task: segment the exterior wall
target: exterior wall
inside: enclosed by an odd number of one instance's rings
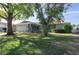
[[[77,27],[73,27],[72,32],[73,33],[79,33],[79,29],[78,31]]]
[[[16,25],[12,25],[12,28],[15,33],[16,31]]]
[[[7,24],[5,23],[0,23],[0,32],[4,32],[5,31],[4,29],[5,27],[7,31]]]
[[[12,27],[14,32],[38,32],[39,28],[38,30],[34,25],[34,28],[32,28],[32,25],[34,24],[30,23],[20,23],[18,24],[13,24]],[[5,27],[7,32],[7,23],[0,23],[0,32],[4,32],[4,29]],[[37,25],[36,23],[35,25]]]
[[[3,28],[1,26],[0,28],[0,32],[4,32]]]
[[[75,29],[72,29],[72,33],[79,33],[79,30]]]
[[[0,23],[0,27],[4,28],[5,27],[6,29],[7,25],[3,23]]]
[[[56,27],[56,29],[65,29],[63,27],[65,26],[62,24],[57,24]]]
[[[20,25],[16,25],[16,32],[28,32],[28,24],[18,24]]]
[[[23,23],[19,24],[13,24],[12,27],[14,32],[29,32],[30,31],[29,24],[27,23]],[[0,23],[0,32],[4,32],[3,28],[4,29],[5,27],[7,32],[7,24],[5,23]]]

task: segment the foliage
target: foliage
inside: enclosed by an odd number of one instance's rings
[[[13,13],[13,18],[17,19],[21,17],[26,17],[27,18],[32,15],[32,5],[31,7],[32,4],[27,3],[29,4],[23,3],[0,3],[0,9],[1,7],[0,12],[0,16],[4,16],[1,18],[5,17],[5,20],[8,16],[8,12]],[[29,8],[29,6],[30,6],[30,7]]]
[[[66,23],[62,24],[62,25],[59,29],[55,29],[54,32],[59,33],[70,33],[73,28],[73,26],[69,23]]]
[[[64,25],[64,29],[67,33],[71,32],[72,28],[72,25],[69,23],[65,23]]]
[[[63,29],[55,29],[54,32],[59,33],[65,33],[67,32]]]
[[[56,3],[48,3],[44,4],[40,3],[42,4],[38,3],[40,4],[34,4],[34,9],[37,15],[37,18],[40,20],[41,28],[43,35],[47,35],[49,27],[54,18],[56,18],[56,21],[58,19],[59,21],[60,17],[61,19],[62,13],[64,10],[64,4]]]
[[[7,26],[8,30],[7,31],[7,35],[14,35],[12,28],[12,20],[15,19],[20,19],[20,17],[23,21],[23,18],[27,18],[32,15],[32,5],[31,7],[32,4],[18,3],[0,3],[0,9],[1,7],[0,12],[0,17],[6,20],[7,22]],[[30,6],[30,7],[29,8],[29,6]]]
[[[31,27],[32,30],[30,31],[35,33],[36,31],[36,33],[40,32],[40,29],[38,24],[32,24]],[[29,30],[30,30],[30,29],[29,28]]]

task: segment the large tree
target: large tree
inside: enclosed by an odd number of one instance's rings
[[[56,20],[60,20],[62,17],[63,16],[62,13],[64,10],[64,4],[62,3],[50,3],[42,4],[38,3],[40,4],[34,4],[34,9],[37,15],[38,20],[39,19],[42,33],[45,37],[46,36],[48,35],[48,30],[51,22],[55,19]]]
[[[31,4],[27,4],[19,3],[0,3],[0,17],[6,20],[7,22],[7,35],[14,35],[12,28],[12,20],[14,19],[18,19],[24,17],[22,18],[27,18],[32,15],[32,9]]]

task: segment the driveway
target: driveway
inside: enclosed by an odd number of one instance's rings
[[[6,34],[7,33],[0,33],[0,36],[2,36]]]

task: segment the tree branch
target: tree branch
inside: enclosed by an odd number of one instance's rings
[[[6,19],[7,19],[7,18],[1,15],[0,16],[1,18]]]
[[[17,15],[18,15],[19,12],[17,13],[13,16],[13,18]]]
[[[9,7],[3,3],[0,3],[1,5],[6,7],[7,8]]]
[[[2,6],[6,12],[8,12],[5,6],[3,4]]]

